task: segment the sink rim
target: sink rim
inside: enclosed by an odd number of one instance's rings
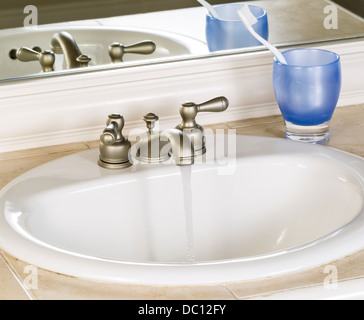
[[[32,252],[39,250],[39,245],[33,243],[16,233],[15,238],[21,238],[21,245],[14,249],[14,245],[0,237],[1,246],[5,251],[21,260],[26,261],[45,269],[82,278],[118,283],[158,285],[179,285],[214,284],[241,281],[253,280],[285,274],[323,265],[342,257],[346,256],[364,248],[364,235],[359,242],[361,231],[364,227],[364,209],[362,209],[358,216],[349,223],[338,230],[321,238],[291,249],[274,253],[257,256],[215,261],[199,262],[194,264],[182,263],[157,263],[129,262],[93,257],[64,250],[55,250],[42,246],[40,251],[48,257],[47,261],[41,261],[42,257],[34,257]],[[313,153],[323,153],[334,157],[334,159],[341,158],[340,162],[345,160],[352,165],[356,164],[359,168],[352,169],[361,185],[362,194],[364,189],[364,159],[358,156],[324,146],[315,146],[274,138],[244,137],[239,135],[236,139],[243,139],[240,143],[253,145],[257,142],[274,143],[285,146],[289,146],[290,152],[294,153],[298,150]],[[25,176],[23,175],[14,180],[0,191],[0,200],[7,190]],[[86,152],[98,154],[98,150],[89,150],[62,158],[54,161],[61,161],[66,158],[72,158]],[[350,242],[350,250],[339,244],[345,240]],[[310,257],[315,257],[316,265],[306,265]],[[95,269],[105,267],[109,270],[100,275]],[[124,272],[135,275],[130,279],[119,275]],[[81,267],[79,271],[72,270],[74,263],[78,263]],[[4,215],[0,214],[0,229],[3,229]],[[241,275],[239,279],[230,274],[236,274],[237,269],[241,270]],[[178,280],[176,277],[176,272],[183,273]],[[198,268],[204,272],[197,272],[199,276],[193,275]],[[89,266],[91,260],[95,264],[94,268]],[[217,272],[218,275],[210,276],[210,272]],[[61,268],[54,268],[55,261]],[[268,270],[266,265],[262,261],[270,264]],[[360,174],[356,171],[362,166]],[[122,266],[124,271],[117,270]],[[149,273],[148,280],[144,277]],[[34,172],[38,167],[28,172]],[[14,251],[21,250],[20,254]],[[334,246],[335,250],[329,251]]]

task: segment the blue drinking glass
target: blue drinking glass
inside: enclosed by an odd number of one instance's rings
[[[220,19],[216,19],[208,13],[206,19],[206,39],[210,52],[235,49],[258,46],[263,45],[254,38],[245,26],[236,11],[243,7],[244,3],[232,3],[230,4],[226,4],[214,6]],[[257,6],[249,5],[249,7],[253,15],[255,15],[258,21],[253,27],[256,32],[265,39],[268,40],[269,35],[268,20],[267,12],[263,9]]]
[[[284,52],[283,55],[287,61],[288,65],[281,64],[276,58],[274,62],[273,77],[273,82],[275,95],[286,125],[286,138],[297,141],[313,143],[322,143],[327,142],[330,138],[329,122],[331,120],[339,99],[342,81],[341,66],[340,58],[336,53],[324,50],[312,49],[297,49]]]

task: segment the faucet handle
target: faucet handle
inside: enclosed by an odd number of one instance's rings
[[[37,51],[26,47],[20,47],[16,52],[16,53],[15,57],[20,61],[25,62],[36,61],[40,58],[38,58],[40,52]]]
[[[115,143],[117,139],[117,129],[115,125],[113,124],[111,124],[105,128],[100,138],[101,142],[106,145],[111,145]]]
[[[145,121],[150,134],[154,133],[153,132],[154,126],[155,128],[155,124],[159,119],[159,118],[156,114],[152,113],[149,113],[145,115],[143,119]]]
[[[156,49],[156,45],[154,42],[150,41],[143,41],[141,42],[126,46],[118,42],[115,42],[109,46],[109,54],[111,58],[113,63],[122,62],[123,62],[123,58],[125,54],[129,53],[146,55],[154,53]]]
[[[119,114],[110,114],[106,123],[107,127],[104,130],[100,138],[101,141],[106,145],[111,145],[117,142],[119,142],[125,140],[125,138],[122,133],[125,124],[124,117]]]
[[[223,97],[218,97],[201,104],[197,106],[198,108],[198,112],[221,112],[225,111],[228,107],[229,106],[229,102],[227,98]]]
[[[229,106],[229,102],[227,98],[223,97],[218,97],[198,105],[192,102],[187,102],[183,104],[181,110],[180,108],[180,113],[182,118],[182,122],[177,128],[181,130],[188,129],[201,128],[196,122],[196,117],[199,112],[221,112],[226,110]]]
[[[49,72],[54,71],[55,56],[54,52],[48,50],[41,52],[25,47],[20,47],[16,52],[16,59],[23,62],[37,61],[37,59],[40,63],[42,67],[43,72]]]
[[[101,135],[100,140],[100,156],[99,165],[104,168],[113,169],[120,169],[129,167],[131,164],[129,160],[128,154],[131,147],[130,141],[125,137],[123,135],[122,131],[124,127],[125,122],[124,117],[119,114],[110,114],[106,123],[107,127],[106,127]]]
[[[182,105],[180,112],[182,119],[182,123],[175,128],[186,133],[192,142],[194,147],[195,155],[198,156],[206,153],[204,128],[196,123],[196,117],[199,112],[220,112],[224,111],[228,108],[229,102],[227,98],[223,97],[218,97],[198,105],[192,102],[188,102]]]

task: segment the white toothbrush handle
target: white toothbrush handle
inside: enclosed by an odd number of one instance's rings
[[[204,6],[215,19],[219,19],[219,17],[217,12],[213,7],[213,6],[206,1],[204,0],[196,0],[203,6]]]
[[[281,63],[288,64],[286,60],[282,54],[277,48],[272,45],[253,30],[251,31],[254,32],[257,39],[259,41],[269,49]]]
[[[255,38],[269,49],[281,63],[286,64],[288,64],[286,60],[279,50],[259,35],[248,22],[245,16],[239,11],[237,12],[244,23],[247,28],[248,28],[250,32]]]

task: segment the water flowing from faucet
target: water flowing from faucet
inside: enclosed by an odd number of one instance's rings
[[[184,204],[186,227],[187,249],[187,262],[191,263],[195,263],[195,253],[194,234],[193,221],[192,198],[192,166],[180,166],[182,180],[183,188]]]

